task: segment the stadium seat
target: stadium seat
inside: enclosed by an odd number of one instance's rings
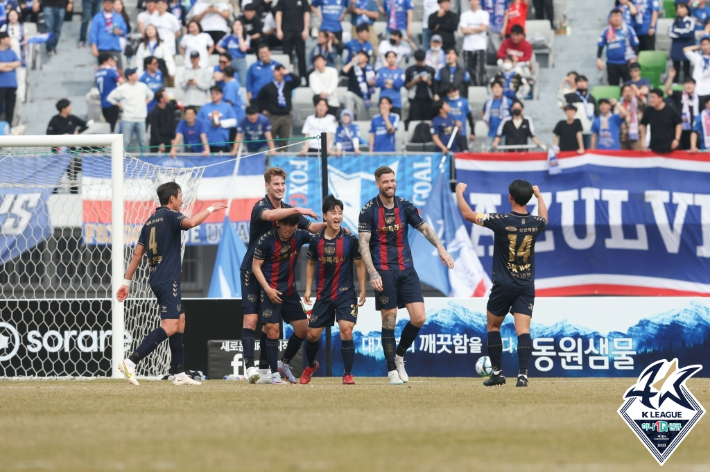
[[[661,86],[661,75],[666,72],[668,54],[664,51],[640,51],[638,58],[638,62],[641,66],[641,76],[649,79],[653,88]]]
[[[209,67],[212,68],[215,66],[217,66],[219,63],[219,56],[214,54],[209,56]]]
[[[476,119],[474,128],[476,139],[473,144],[472,149],[475,150],[482,150],[485,145],[487,135],[489,130],[486,122],[480,119]]]
[[[313,95],[314,95],[311,89],[306,87],[299,87],[294,90],[292,100],[292,106],[293,128],[300,134],[302,125],[304,124],[307,117],[314,114]]]
[[[670,52],[672,41],[668,34],[669,28],[675,20],[672,18],[661,18],[657,21],[656,44],[656,50]]]
[[[676,17],[676,1],[674,0],[663,0],[663,9],[665,13],[665,18],[675,19]]]
[[[468,88],[468,99],[474,118],[480,116],[480,112],[481,112],[486,101],[489,97],[488,88],[484,86],[472,86]]]
[[[184,66],[184,58],[181,54],[177,53],[174,59],[174,61],[176,66]]]
[[[621,88],[618,86],[598,85],[593,87],[592,91],[592,95],[597,101],[602,98],[619,100],[621,93]]]
[[[526,20],[526,38],[533,46],[538,61],[541,67],[548,68],[554,66],[554,43],[555,33],[552,29],[548,20]]]
[[[272,60],[273,60],[283,65],[288,69],[289,69],[291,64],[290,57],[289,55],[283,54],[272,54]]]
[[[357,125],[359,130],[361,143],[361,149],[369,149],[369,145],[370,133],[369,134],[370,126],[370,121],[354,121],[353,124]]]
[[[387,23],[386,21],[375,21],[373,24],[373,28],[375,32],[381,39],[385,38]]]
[[[255,54],[250,54],[246,55],[246,61],[247,69],[253,64],[257,62],[258,59]]]

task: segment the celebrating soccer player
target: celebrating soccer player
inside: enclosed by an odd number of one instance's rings
[[[261,237],[276,227],[276,222],[290,215],[299,215],[298,227],[313,233],[320,232],[326,225],[322,223],[311,223],[305,216],[319,219],[314,211],[304,208],[294,208],[282,201],[286,188],[285,180],[288,174],[282,169],[275,166],[266,170],[264,176],[266,191],[266,196],[255,204],[251,212],[250,231],[248,250],[242,262],[240,269],[240,278],[242,295],[243,327],[241,335],[246,371],[246,376],[250,383],[271,383],[271,371],[269,371],[265,348],[267,340],[266,332],[262,330],[260,342],[261,350],[259,371],[254,365],[255,333],[260,304],[259,287],[252,271],[252,265],[254,249]]]
[[[116,295],[119,302],[123,302],[128,296],[132,277],[139,266],[142,256],[147,253],[150,270],[149,279],[150,286],[157,298],[162,325],[149,333],[133,354],[117,366],[131,384],[139,385],[136,376],[136,365],[153,351],[161,343],[168,338],[172,357],[170,371],[174,376],[173,385],[201,385],[185,374],[184,364],[183,334],[185,327],[185,312],[181,300],[181,231],[185,231],[199,225],[213,212],[227,208],[224,203],[215,203],[207,209],[191,217],[187,217],[180,212],[183,202],[181,187],[176,182],[168,182],[159,186],[157,190],[160,205],[148,219],[141,230],[137,245],[124,277],[123,283]]]
[[[303,301],[310,306],[311,288],[314,276],[317,273],[316,301],[313,308],[308,327],[308,337],[306,345],[306,352],[308,363],[300,378],[301,385],[309,383],[313,374],[319,367],[315,359],[319,346],[319,341],[324,328],[333,325],[336,319],[340,329],[341,349],[344,365],[343,384],[350,385],[354,384],[352,370],[354,355],[354,346],[352,338],[352,330],[357,321],[358,307],[365,303],[366,295],[366,277],[365,266],[360,255],[357,238],[345,232],[341,227],[344,206],[343,202],[330,195],[325,198],[322,208],[326,228],[314,236],[309,246],[306,274],[306,288]],[[360,290],[359,301],[354,289],[353,266],[355,264]]]
[[[524,180],[514,180],[509,187],[509,199],[512,209],[511,213],[503,214],[494,213],[483,214],[472,211],[463,195],[467,184],[459,183],[456,190],[459,208],[464,218],[473,223],[491,229],[494,233],[493,286],[487,306],[487,344],[493,372],[489,379],[484,381],[485,387],[505,384],[506,380],[502,373],[502,339],[500,333],[501,326],[508,313],[513,313],[518,342],[519,371],[516,387],[528,387],[528,367],[532,352],[532,341],[530,335],[530,327],[535,295],[534,281],[535,273],[535,241],[547,226],[547,210],[538,187]],[[538,202],[538,216],[533,216],[527,212],[526,206],[534,194]]]
[[[375,182],[380,194],[364,206],[359,217],[359,242],[360,252],[370,277],[370,283],[376,292],[376,309],[381,311],[382,319],[382,345],[388,370],[388,376],[392,385],[400,385],[409,380],[405,370],[403,356],[415,340],[418,332],[426,319],[420,280],[413,266],[412,256],[408,242],[408,224],[412,226],[423,234],[430,243],[437,248],[440,259],[449,268],[454,268],[454,261],[445,249],[434,230],[422,219],[416,207],[407,200],[395,196],[396,186],[395,172],[390,168],[383,165],[375,171]],[[409,314],[410,320],[403,329],[399,345],[395,350],[395,332],[397,309],[406,307]]]
[[[298,229],[301,215],[294,213],[278,221],[278,227],[262,236],[253,251],[252,272],[261,286],[260,299],[261,320],[267,337],[266,343],[261,344],[261,350],[266,352],[268,362],[271,372],[271,384],[283,384],[281,374],[291,383],[296,383],[296,379],[291,372],[289,362],[297,353],[307,335],[308,326],[306,313],[295,285],[295,270],[299,248],[310,242],[312,237],[309,232]],[[289,339],[286,350],[279,362],[278,357],[281,320],[292,325],[294,332]]]

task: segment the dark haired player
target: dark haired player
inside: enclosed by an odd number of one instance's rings
[[[511,213],[503,214],[496,213],[484,214],[473,212],[463,196],[467,184],[459,183],[456,189],[459,208],[464,218],[471,222],[490,229],[494,232],[493,285],[487,306],[487,343],[493,371],[489,379],[484,381],[485,387],[505,384],[506,380],[502,373],[502,339],[500,333],[501,326],[508,313],[513,313],[518,342],[519,371],[516,387],[528,387],[527,373],[532,351],[532,341],[530,335],[530,328],[535,296],[534,278],[535,274],[535,255],[534,248],[536,240],[547,226],[547,210],[538,187],[524,180],[514,180],[509,187],[509,199],[512,209]],[[527,212],[526,206],[534,194],[538,202],[538,216],[534,216]]]
[[[260,299],[260,307],[261,319],[267,339],[261,346],[261,352],[265,351],[271,372],[271,384],[282,384],[281,375],[293,384],[297,382],[290,369],[289,362],[297,353],[307,335],[308,326],[306,313],[295,285],[295,269],[299,249],[310,242],[312,237],[309,232],[298,229],[301,215],[296,213],[279,220],[277,228],[270,231],[260,238],[253,252],[252,272],[261,286]],[[280,361],[278,356],[281,320],[292,325],[294,332]]]
[[[246,371],[246,376],[250,383],[271,383],[271,372],[268,368],[268,363],[264,347],[267,341],[267,334],[262,330],[260,342],[261,351],[259,371],[254,365],[255,332],[259,310],[259,288],[252,271],[252,265],[254,249],[261,237],[274,229],[278,221],[290,215],[299,215],[298,228],[314,233],[320,231],[326,226],[322,223],[311,223],[305,216],[318,219],[317,215],[313,210],[298,207],[294,208],[282,201],[285,194],[287,173],[279,167],[273,167],[266,170],[264,177],[266,194],[264,198],[255,203],[251,213],[248,249],[240,268],[240,278],[242,295],[243,325],[241,335]]]
[[[375,171],[375,182],[380,194],[363,206],[359,218],[359,241],[360,253],[370,277],[370,284],[376,291],[376,309],[381,311],[382,319],[382,345],[388,370],[388,376],[392,385],[401,385],[409,380],[405,370],[403,357],[407,349],[411,346],[426,318],[420,281],[413,265],[412,255],[408,242],[408,229],[409,225],[420,231],[431,244],[437,248],[441,261],[449,268],[454,268],[454,261],[445,249],[434,230],[422,219],[417,208],[407,200],[395,196],[396,186],[395,172],[390,168],[383,165]],[[395,350],[395,331],[397,308],[406,308],[409,314],[410,320],[403,329],[399,345]]]
[[[160,205],[148,219],[141,230],[140,235],[131,260],[125,274],[123,283],[116,295],[119,302],[123,302],[128,296],[131,279],[138,267],[144,254],[148,255],[149,271],[149,285],[157,298],[162,325],[149,333],[134,353],[117,367],[131,384],[139,385],[136,376],[136,365],[168,338],[171,352],[171,362],[170,373],[174,375],[173,385],[201,385],[185,374],[184,361],[183,335],[185,327],[185,312],[181,300],[180,280],[181,276],[181,232],[199,225],[213,212],[228,208],[224,203],[217,203],[191,217],[187,217],[180,212],[183,202],[181,187],[176,182],[168,182],[159,186],[157,190]]]
[[[300,378],[300,384],[308,384],[319,365],[315,359],[320,345],[319,341],[324,328],[333,325],[336,320],[340,329],[341,345],[341,352],[344,364],[343,384],[354,385],[352,372],[354,349],[352,330],[357,321],[358,307],[364,305],[366,297],[366,277],[365,266],[361,258],[356,237],[345,232],[341,227],[344,206],[343,202],[329,194],[324,200],[322,208],[326,228],[314,236],[309,245],[308,260],[306,271],[306,289],[304,295],[305,304],[310,305],[311,288],[315,273],[317,274],[316,299],[309,322],[306,349],[308,364]],[[360,290],[359,301],[354,287],[353,264],[356,268]]]

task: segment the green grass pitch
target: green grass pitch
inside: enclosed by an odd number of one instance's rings
[[[249,385],[245,382],[206,381],[200,387],[175,387],[167,381],[143,381],[139,388],[118,380],[70,381],[0,381],[0,470],[82,470],[289,471],[478,471],[553,472],[652,471],[661,469],[616,412],[626,389],[634,383],[634,379],[532,379],[528,389],[514,388],[514,378],[506,386],[484,389],[479,378],[413,378],[403,387],[390,386],[385,378],[356,378],[356,386],[342,386],[339,379],[315,378],[310,385]],[[710,472],[710,418],[703,418],[663,467],[663,471]],[[700,403],[710,409],[710,379],[690,379],[687,384]]]

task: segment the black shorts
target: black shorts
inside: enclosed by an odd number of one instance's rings
[[[414,268],[413,267],[402,271],[398,270],[379,270],[378,272],[382,279],[383,292],[376,292],[376,310],[380,310],[396,308],[403,309],[408,303],[423,302],[421,283]]]
[[[260,307],[261,322],[264,324],[271,323],[278,323],[282,320],[287,323],[291,324],[295,321],[303,320],[307,320],[307,315],[299,295],[280,295],[282,303],[273,303],[262,289],[261,291],[259,308]]]
[[[535,291],[534,286],[522,287],[509,286],[494,281],[487,305],[487,310],[496,316],[505,316],[509,313],[519,313],[531,316],[533,311],[535,296]]]
[[[259,299],[261,288],[253,273],[247,270],[240,270],[240,279],[242,298],[242,310],[245,315],[254,314],[259,314]]]
[[[321,328],[334,325],[336,321],[345,320],[353,323],[357,323],[358,307],[358,301],[357,297],[351,296],[346,297],[340,297],[333,301],[323,301],[317,300],[314,305],[311,314],[309,324],[309,328]]]
[[[181,289],[179,280],[171,283],[162,284],[157,286],[151,286],[151,289],[157,298],[157,300],[159,307],[159,312],[161,319],[179,319],[181,314],[185,313],[184,307],[181,301]]]

